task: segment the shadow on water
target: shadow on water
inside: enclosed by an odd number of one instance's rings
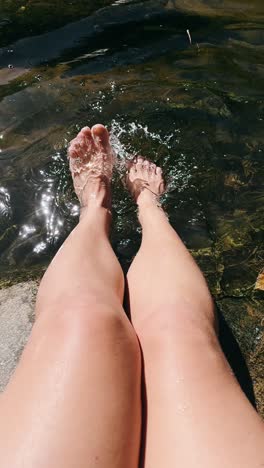
[[[234,335],[231,330],[221,312],[217,310],[218,315],[219,327],[219,336],[221,345],[225,355],[243,391],[253,406],[256,407],[256,402],[253,385],[252,379],[249,372],[245,359],[237,342]]]

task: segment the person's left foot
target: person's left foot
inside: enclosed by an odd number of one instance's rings
[[[68,155],[73,182],[75,191],[78,197],[82,208],[92,205],[102,206],[108,209],[111,207],[111,199],[110,182],[112,174],[114,159],[113,151],[110,144],[108,130],[102,125],[98,124],[91,128],[85,126],[79,133],[76,138],[71,141],[68,150]]]
[[[162,173],[162,169],[150,161],[139,156],[133,159],[133,161],[128,164],[129,170],[128,168],[126,181],[127,187],[139,207],[144,202],[158,204],[160,196],[165,192],[165,184],[164,179]]]

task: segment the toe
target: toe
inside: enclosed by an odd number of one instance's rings
[[[135,161],[135,164],[134,165],[139,178],[143,177],[142,176],[143,167],[144,159],[140,156],[138,156]]]
[[[89,127],[87,125],[85,128],[84,126],[78,134],[77,138],[80,137],[84,136],[88,136],[88,138],[91,134],[91,131]]]
[[[80,158],[78,157],[85,158],[91,155],[90,154],[94,149],[94,144],[90,128],[88,127],[84,127],[74,139],[70,142],[68,150],[68,156],[72,158]]]
[[[144,163],[144,158],[142,156],[138,156],[135,158],[135,162],[141,165]]]
[[[93,144],[93,140],[90,128],[88,127],[84,127],[79,133],[76,138],[76,142],[77,140],[79,142],[81,147],[84,148],[91,147]]]
[[[163,172],[161,168],[159,167],[157,167],[156,170],[156,179],[159,184],[159,192],[160,194],[164,193],[166,189],[166,185],[163,178]]]
[[[82,132],[86,135],[91,135],[91,131],[90,127],[86,126],[82,128],[81,132]]]
[[[131,169],[135,164],[134,160],[126,160],[125,166],[126,164],[127,173],[130,172]]]
[[[129,175],[133,181],[137,176],[137,170],[135,165],[132,165],[131,169],[130,167]]]
[[[79,157],[79,144],[75,141],[77,140],[73,140],[70,144],[68,148],[68,156],[71,158],[75,158]]]
[[[107,130],[103,125],[99,124],[93,126],[91,132],[94,140],[96,144],[101,146],[102,147],[106,150],[110,149],[109,148],[109,134]]]
[[[145,174],[145,177],[148,177],[150,172],[150,161],[146,160],[143,163],[143,170]]]
[[[144,162],[144,158],[141,156],[137,156],[134,161],[136,168],[138,171],[142,170],[142,166]]]
[[[90,142],[86,140],[86,139],[82,134],[82,137],[78,137],[75,142],[73,146],[73,147],[75,154],[77,154],[79,158],[84,159],[85,159],[90,152],[91,148]]]
[[[90,149],[88,150],[94,149],[94,141],[92,136],[91,129],[88,127],[84,127],[79,134],[78,133],[77,140],[78,138],[82,146],[87,148],[85,149]]]
[[[156,172],[156,165],[153,163],[152,162],[149,166],[149,171],[151,176],[154,176]]]
[[[82,137],[81,136],[78,140],[78,143],[76,145],[80,152],[82,153],[86,151],[87,151],[87,150],[89,146],[89,140],[88,142],[86,138],[83,134]]]

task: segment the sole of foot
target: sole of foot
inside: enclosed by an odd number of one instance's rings
[[[108,131],[103,125],[99,124],[90,128],[85,126],[69,144],[68,153],[69,162],[75,191],[79,199],[82,211],[89,206],[101,206],[110,210],[111,206],[111,195],[110,184],[112,176],[114,157],[113,151],[110,144]]]

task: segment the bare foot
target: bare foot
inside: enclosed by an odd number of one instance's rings
[[[79,199],[82,211],[88,206],[100,206],[110,210],[111,206],[111,199],[110,182],[112,175],[114,156],[110,145],[108,132],[103,125],[98,124],[91,128],[85,126],[79,133],[76,138],[71,141],[68,150],[68,155],[73,182],[75,191]]]
[[[131,165],[127,175],[127,179],[126,180],[128,188],[136,202],[139,206],[145,202],[149,202],[153,203],[158,204],[159,198],[165,191],[165,185],[164,180],[162,174],[162,169],[150,161],[139,156],[140,157],[135,158]]]

